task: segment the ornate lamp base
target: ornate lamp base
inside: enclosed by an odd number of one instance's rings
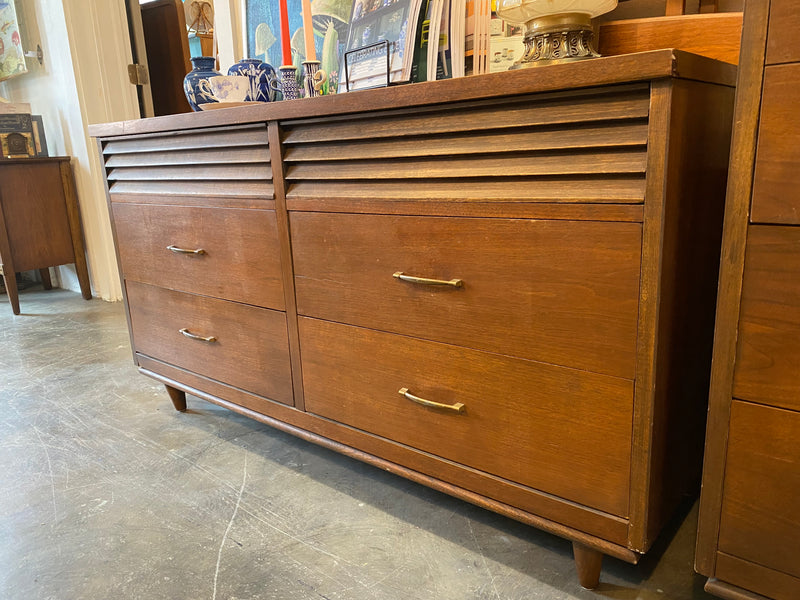
[[[526,23],[526,31],[524,40],[525,50],[521,59],[509,69],[516,69],[600,57],[594,46],[594,33],[590,16],[580,13],[565,13],[537,18]]]

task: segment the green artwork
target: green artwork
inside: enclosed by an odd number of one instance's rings
[[[15,8],[13,0],[0,0],[0,81],[27,72],[21,41]]]
[[[348,26],[353,0],[311,0],[311,9],[313,17],[314,35],[317,59],[321,61],[321,67],[329,76],[322,93],[338,89],[340,53],[344,51],[343,44],[347,37]],[[277,0],[247,0],[246,13],[249,57],[262,59],[276,68],[282,65],[281,54],[279,4]],[[288,0],[289,23],[293,60],[293,64],[299,67],[305,58],[301,4],[300,0]]]

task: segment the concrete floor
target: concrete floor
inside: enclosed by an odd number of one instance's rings
[[[606,557],[600,588],[595,593],[582,590],[577,583],[568,542],[297,439],[190,396],[188,413],[175,413],[162,385],[138,374],[132,363],[122,303],[86,302],[72,291],[32,289],[21,294],[22,315],[14,318],[4,296],[0,296],[0,535],[0,596],[3,600],[144,599],[510,600],[594,598],[675,600],[709,598],[702,590],[703,580],[692,568],[697,506],[685,511],[641,564],[635,567]]]

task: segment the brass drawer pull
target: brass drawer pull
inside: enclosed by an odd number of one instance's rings
[[[398,393],[410,401],[426,406],[436,408],[451,410],[460,413],[465,412],[465,405],[461,402],[450,405],[444,404],[424,399],[410,393],[407,388],[401,388]]]
[[[464,282],[460,279],[442,280],[411,276],[403,273],[404,272],[395,272],[392,276],[403,281],[426,285],[443,285],[455,287],[462,287]]]
[[[201,249],[185,249],[172,245],[165,247],[170,251],[177,254],[194,255],[203,255],[206,253],[204,249],[200,248]]]
[[[191,333],[188,329],[183,328],[178,331],[186,337],[192,339],[205,342],[212,343],[216,342],[217,338],[213,336],[204,337],[196,334]]]

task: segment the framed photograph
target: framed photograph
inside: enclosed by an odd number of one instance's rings
[[[42,117],[41,115],[32,115],[31,118],[32,125],[34,146],[36,157],[45,157],[49,156],[48,151]]]
[[[390,73],[391,66],[390,61],[389,42],[384,40],[373,44],[346,52],[344,61],[345,81],[346,91],[351,91],[355,89],[368,89],[378,87],[387,87],[390,82]]]
[[[32,115],[23,113],[0,113],[0,155],[3,159],[36,157],[34,142]]]
[[[0,133],[0,152],[5,159],[28,158],[32,158],[36,156],[34,147],[33,134],[29,132],[14,132],[10,133]]]

